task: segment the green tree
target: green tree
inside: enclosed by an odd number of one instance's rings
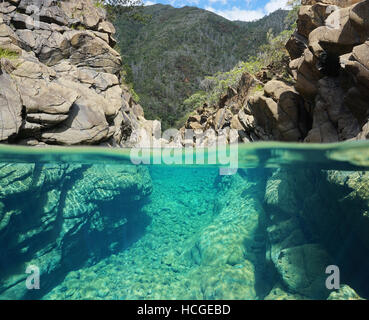
[[[109,21],[113,21],[119,17],[125,16],[126,18],[131,19],[138,21],[144,21],[148,18],[143,15],[141,11],[143,4],[142,0],[95,0],[95,5],[99,7],[103,7],[106,9],[108,16]]]
[[[301,6],[301,0],[289,0],[287,4],[291,9],[288,14],[285,20],[286,25],[292,25],[295,29],[297,20],[298,14],[298,12]]]
[[[255,74],[263,68],[268,66],[272,66],[274,70],[280,73],[286,81],[292,80],[286,70],[286,62],[290,58],[285,47],[287,42],[296,29],[296,22],[301,2],[300,0],[290,0],[288,3],[291,9],[284,20],[285,29],[276,36],[275,36],[271,27],[266,34],[266,43],[260,46],[256,55],[249,57],[246,62],[239,62],[237,66],[228,72],[218,72],[213,76],[205,78],[200,84],[201,91],[195,93],[187,99],[182,104],[188,115],[194,110],[204,104],[213,105],[219,101],[219,97],[226,92],[227,88],[237,85],[244,71]],[[182,126],[186,120],[185,116],[178,123]],[[255,90],[263,90],[260,85],[255,87]]]

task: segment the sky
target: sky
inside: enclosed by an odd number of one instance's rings
[[[251,21],[259,19],[268,14],[282,8],[287,9],[286,4],[288,0],[144,0],[144,5],[151,5],[156,3],[169,4],[175,7],[194,6],[211,11],[228,19],[229,20]]]

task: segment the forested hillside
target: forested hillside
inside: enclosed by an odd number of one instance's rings
[[[133,21],[121,17],[115,20],[119,47],[125,64],[126,76],[126,81],[132,83],[139,97],[147,118],[152,119],[160,119],[164,128],[178,125],[178,119],[182,118],[188,111],[183,103],[186,99],[199,90],[200,82],[206,77],[220,71],[222,72],[230,70],[240,61],[246,61],[251,56],[255,55],[261,45],[267,42],[267,34],[271,29],[274,35],[285,29],[285,18],[288,12],[280,10],[258,21],[253,22],[229,21],[224,18],[205,10],[193,7],[174,8],[167,5],[154,5],[142,8],[142,14],[147,18],[145,22]]]

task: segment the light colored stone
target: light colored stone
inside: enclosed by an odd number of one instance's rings
[[[2,72],[0,68],[0,111],[1,109],[0,118],[0,141],[6,140],[10,137],[15,136],[19,131],[22,121],[22,103],[16,86],[14,82],[11,77],[7,74]]]
[[[339,290],[332,292],[329,296],[327,300],[365,300],[359,296],[355,291],[347,285],[341,285],[341,287]]]
[[[285,285],[292,291],[311,298],[327,298],[329,293],[325,285],[326,276],[325,271],[327,266],[332,264],[329,256],[325,250],[321,246],[314,244],[305,244],[307,245],[298,246],[285,249],[281,251],[277,259],[276,267]]]

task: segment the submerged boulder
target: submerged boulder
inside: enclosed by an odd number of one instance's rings
[[[312,169],[304,169],[284,170],[280,169],[275,171],[268,180],[265,195],[265,211],[268,218],[267,228],[268,244],[267,257],[275,267],[283,280],[284,285],[290,293],[298,293],[308,298],[327,298],[329,293],[325,288],[325,281],[328,276],[325,272],[325,268],[332,264],[339,267],[341,280],[353,288],[361,295],[365,296],[369,294],[367,285],[369,262],[365,253],[369,249],[368,228],[368,198],[367,177],[365,172],[329,171],[324,171]]]
[[[218,202],[215,207],[216,214],[210,224],[201,231],[192,242],[192,246],[185,252],[184,258],[189,259],[195,267],[190,274],[191,283],[194,288],[199,288],[202,294],[197,298],[204,299],[258,299],[267,290],[271,290],[268,286],[268,266],[264,265],[265,249],[265,240],[262,234],[264,212],[259,198],[262,193],[263,177],[259,178],[256,185],[237,175],[220,180],[220,194]],[[246,197],[252,193],[255,197]]]
[[[305,245],[287,248],[280,251],[279,255],[276,262],[276,267],[285,285],[292,291],[308,297],[318,299],[327,298],[329,293],[325,285],[326,276],[325,271],[327,266],[331,264],[331,259],[324,248],[316,244],[305,244]]]
[[[277,283],[270,292],[264,299],[265,300],[307,300],[307,298],[298,294],[291,293],[286,290],[286,289],[282,284],[278,283]]]
[[[142,218],[130,216],[130,212],[134,206],[139,213],[140,201],[151,193],[151,181],[147,170],[139,167],[123,165],[97,165],[86,166],[74,164],[10,164],[2,163],[0,169],[0,243],[8,245],[0,259],[0,296],[4,299],[20,299],[29,297],[35,293],[27,290],[24,282],[27,276],[25,267],[32,265],[39,266],[42,283],[42,293],[58,280],[58,275],[62,275],[82,264],[90,263],[116,251],[124,245],[128,224],[139,225]],[[109,210],[101,210],[101,207],[111,206]]]
[[[342,285],[340,289],[331,293],[328,298],[328,300],[365,300],[359,296],[352,288],[347,285]]]

